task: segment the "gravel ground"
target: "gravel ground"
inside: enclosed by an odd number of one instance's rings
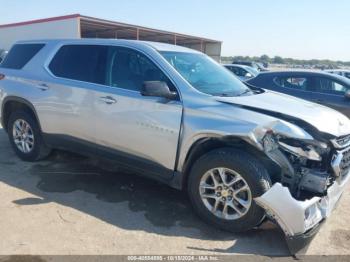
[[[117,170],[105,161],[91,159],[64,152],[55,152],[45,161],[30,163],[20,161],[14,154],[7,139],[7,135],[0,127],[0,228],[1,232],[0,255],[21,254],[43,255],[82,254],[189,254],[197,255],[212,254],[220,255],[243,254],[278,256],[289,255],[284,239],[283,233],[276,227],[269,223],[264,224],[262,228],[241,234],[232,234],[211,228],[195,216],[184,193],[177,191],[153,181]],[[350,254],[350,192],[348,188],[345,193],[337,209],[321,230],[309,247],[307,254],[328,255]]]

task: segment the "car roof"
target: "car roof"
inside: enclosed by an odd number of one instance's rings
[[[120,44],[131,43],[135,46],[146,46],[151,47],[159,51],[177,52],[196,53],[201,53],[193,49],[188,48],[176,45],[169,44],[157,42],[147,41],[132,40],[118,39],[97,39],[83,38],[81,39],[48,39],[28,40],[24,40],[16,42],[16,44],[44,43],[61,44],[89,44],[112,45],[116,45]]]
[[[253,64],[257,62],[251,61],[233,61],[232,64],[242,64],[244,65],[249,64]]]
[[[332,69],[328,70],[325,70],[325,72],[350,72],[350,70],[342,69]]]
[[[285,76],[292,75],[297,75],[295,74],[302,75],[306,75],[325,76],[334,76],[334,75],[327,72],[314,70],[282,70],[278,71],[272,71],[262,72],[261,75],[287,75]]]
[[[250,66],[237,64],[221,64],[224,66],[230,66],[242,68],[246,69],[247,68],[252,68]]]

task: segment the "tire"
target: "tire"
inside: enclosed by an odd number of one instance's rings
[[[188,192],[190,200],[196,213],[206,222],[223,230],[233,232],[240,232],[249,230],[261,223],[265,216],[265,211],[255,203],[254,198],[263,195],[271,186],[271,181],[267,171],[263,165],[253,156],[243,151],[229,148],[223,148],[209,152],[198,159],[194,164],[188,179]],[[220,170],[225,174],[224,176],[227,181],[230,177],[235,181],[240,176],[239,182],[233,182],[238,184],[234,184],[230,187],[225,186],[227,190],[218,192],[211,189],[200,189],[200,185],[212,187],[213,184],[212,173],[218,181],[222,178],[218,174]],[[213,196],[212,191],[215,195],[220,194],[220,204],[217,205],[217,210],[214,215],[212,211],[216,205],[218,199],[202,198],[203,194]],[[222,217],[224,213],[224,206],[227,204],[225,217]],[[245,182],[249,188],[243,191]],[[222,201],[222,196],[226,194],[226,201]],[[230,194],[226,192],[230,188],[232,189]],[[248,207],[246,208],[239,203],[243,203]],[[240,195],[234,195],[241,190]],[[233,196],[238,197],[239,202],[234,200],[237,200]],[[242,214],[236,212],[237,208]],[[225,169],[216,169],[222,167]],[[228,198],[232,199],[231,203]],[[222,214],[219,213],[221,208]]]
[[[50,154],[51,150],[45,144],[43,140],[39,125],[35,119],[31,115],[31,114],[23,110],[19,110],[12,113],[11,114],[8,121],[8,136],[13,149],[18,157],[22,160],[32,162],[40,160],[46,157]],[[16,145],[15,138],[14,127],[15,123],[25,123],[25,125],[29,126],[28,130],[32,130],[27,135],[33,137],[30,141],[31,145],[28,151],[28,147],[23,151]]]

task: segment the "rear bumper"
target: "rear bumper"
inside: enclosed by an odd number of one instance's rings
[[[264,195],[254,199],[258,204],[266,210],[267,214],[271,219],[275,220],[285,233],[288,245],[292,254],[298,253],[300,251],[312,240],[313,236],[317,233],[320,226],[325,219],[330,216],[330,215],[335,208],[342,194],[346,187],[350,182],[350,174],[348,174],[342,179],[338,179],[327,191],[327,195],[323,197],[316,197],[303,201],[299,201],[293,198],[288,189],[279,183],[274,184]]]

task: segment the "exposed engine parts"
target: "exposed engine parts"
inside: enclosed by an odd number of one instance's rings
[[[336,151],[333,150],[323,142],[318,143],[302,140],[294,139],[269,132],[262,138],[262,144],[265,152],[271,160],[272,160],[281,168],[280,180],[276,181],[289,188],[292,195],[298,199],[305,193],[313,193],[321,196],[327,194],[327,188],[332,185],[334,180],[345,168],[347,172],[350,162],[350,158],[344,157],[350,150]]]
[[[325,172],[319,172],[307,169],[302,169],[302,177],[300,181],[299,188],[300,190],[304,190],[316,193],[323,195],[325,194],[327,189],[331,182],[331,178],[330,175]]]

